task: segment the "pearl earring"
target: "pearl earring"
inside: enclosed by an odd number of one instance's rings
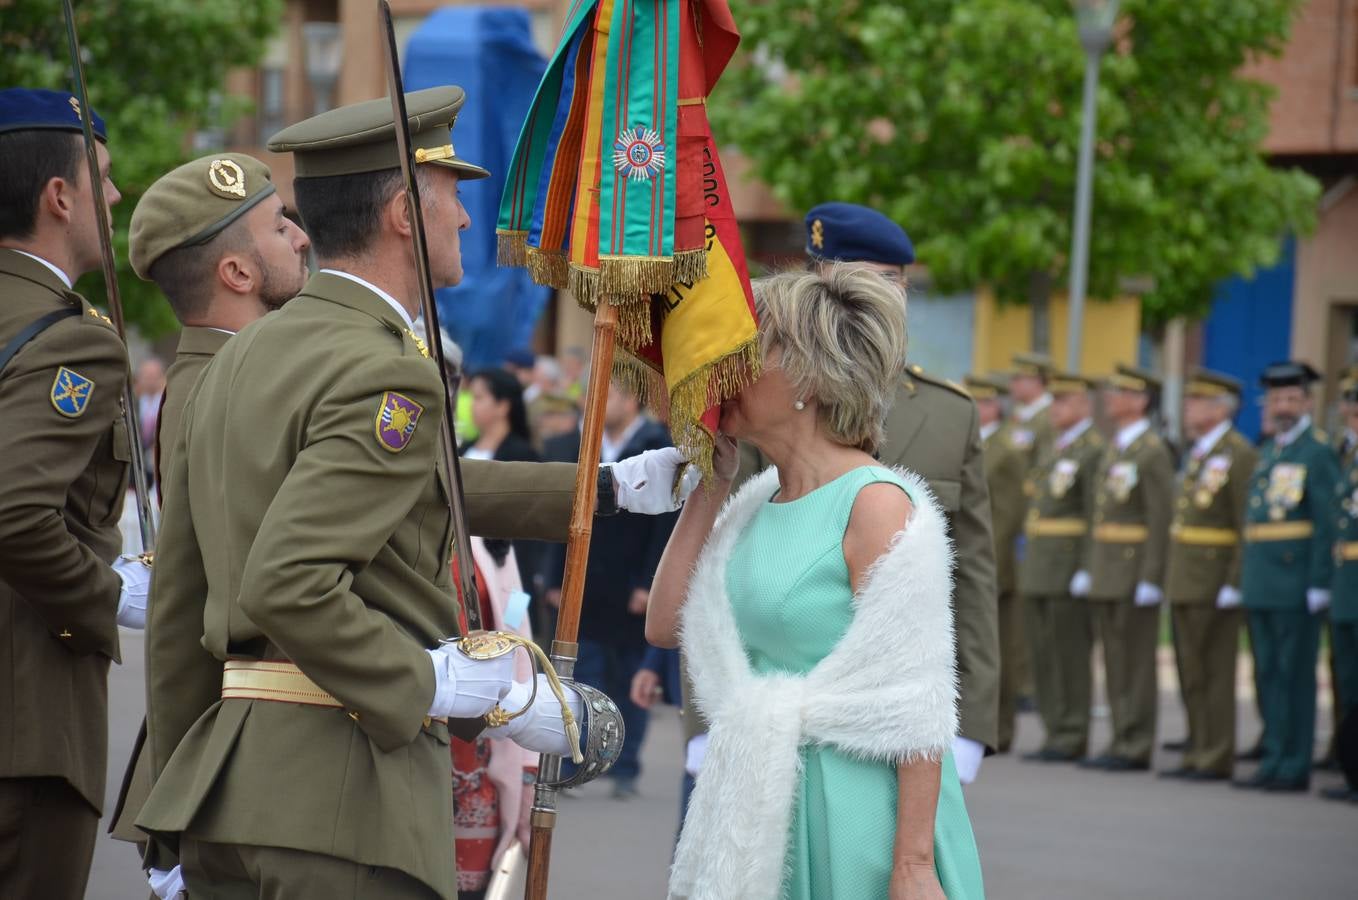
[[[806,405],[804,401],[799,398],[794,404],[794,408],[799,411],[804,410]]]

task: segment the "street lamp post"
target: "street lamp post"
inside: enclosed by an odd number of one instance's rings
[[[1083,88],[1081,135],[1078,166],[1075,217],[1073,231],[1070,274],[1067,365],[1072,372],[1080,370],[1083,319],[1088,269],[1088,248],[1092,198],[1093,154],[1096,129],[1096,99],[1101,57],[1111,43],[1113,28],[1120,0],[1073,0],[1078,22],[1080,41],[1086,53],[1086,63]]]
[[[305,50],[305,70],[313,95],[313,115],[327,111],[332,106],[332,94],[341,68],[343,44],[340,26],[337,22],[305,22],[302,27]]]

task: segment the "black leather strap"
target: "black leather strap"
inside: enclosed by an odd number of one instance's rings
[[[49,313],[32,322],[18,333],[0,352],[0,375],[9,361],[30,341],[47,328],[61,320],[81,314],[81,309],[72,307],[67,307]]]

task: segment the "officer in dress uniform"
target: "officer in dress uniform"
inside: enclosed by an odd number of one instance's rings
[[[1156,656],[1174,486],[1174,468],[1169,449],[1152,428],[1149,415],[1161,384],[1150,372],[1120,364],[1105,384],[1104,404],[1117,430],[1100,464],[1092,534],[1094,544],[1088,584],[1072,585],[1072,593],[1089,595],[1095,629],[1104,652],[1107,693],[1112,716],[1113,735],[1107,751],[1081,764],[1106,771],[1138,771],[1150,769],[1158,705]]]
[[[1029,454],[1029,473],[1033,470],[1046,455],[1055,436],[1048,412],[1054,398],[1047,385],[1054,367],[1050,356],[1037,353],[1023,353],[1013,356],[1009,384],[1013,402],[1011,434],[1014,445]]]
[[[0,614],[6,630],[0,645],[0,897],[82,898],[84,894],[103,805],[107,762],[107,677],[110,661],[120,661],[117,623],[140,628],[149,571],[138,561],[116,560],[122,542],[118,526],[127,484],[130,447],[123,407],[129,360],[113,324],[71,288],[75,279],[101,265],[99,229],[76,98],[64,91],[0,89],[0,389]],[[106,203],[118,202],[102,118],[92,115]]]
[[[1230,376],[1198,368],[1185,384],[1184,420],[1187,432],[1194,440],[1180,477],[1171,534],[1167,580],[1189,736],[1180,766],[1160,773],[1164,776],[1206,781],[1230,779],[1234,757],[1236,665],[1241,627],[1241,543],[1251,477],[1258,459],[1253,444],[1230,425],[1241,396],[1241,384]]]
[[[1014,446],[1010,435],[1011,424],[1005,420],[1003,399],[1008,393],[1008,382],[1005,378],[968,375],[963,384],[977,405],[994,539],[998,600],[1001,671],[998,722],[998,753],[1008,752],[1015,732],[1016,700],[1026,677],[1029,656],[1024,634],[1022,609],[1017,593],[1017,543],[1023,527],[1027,503],[1024,487],[1029,453]]]
[[[1049,451],[1027,482],[1032,501],[1025,524],[1025,553],[1018,572],[1026,613],[1038,708],[1046,733],[1042,748],[1023,757],[1032,762],[1076,762],[1087,753],[1090,720],[1092,628],[1087,592],[1088,573],[1092,567],[1090,524],[1094,514],[1098,471],[1106,446],[1091,417],[1092,381],[1075,373],[1053,372],[1047,385],[1053,397],[1048,415],[1056,435]],[[1072,583],[1083,586],[1079,595],[1073,593]]]
[[[383,99],[332,110],[276,134],[270,149],[295,153],[295,196],[322,268],[285,307],[248,325],[222,347],[188,397],[166,481],[163,538],[156,562],[148,637],[148,739],[154,786],[135,824],[155,838],[147,852],[155,883],[178,860],[188,893],[195,898],[254,896],[266,888],[280,896],[456,897],[448,735],[473,736],[496,704],[528,713],[486,733],[547,753],[566,751],[560,708],[544,686],[528,707],[529,685],[512,682],[513,658],[472,659],[442,640],[460,629],[448,563],[452,532],[445,499],[452,486],[436,452],[444,399],[439,374],[412,329],[418,291],[390,105]],[[457,234],[470,224],[456,194],[458,182],[487,174],[452,150],[450,127],[465,98],[459,87],[411,92],[407,104],[429,229],[444,239],[431,244],[430,271],[437,286],[461,277]],[[466,468],[469,528],[488,537],[560,539],[566,533],[574,466],[484,463]],[[601,472],[605,506],[616,483],[617,501],[641,512],[670,497],[678,462],[671,448],[638,458],[647,471]]]
[[[1287,792],[1308,790],[1312,763],[1316,706],[1316,671],[1321,614],[1329,605],[1334,566],[1334,498],[1338,476],[1338,461],[1322,433],[1312,426],[1310,386],[1319,376],[1306,363],[1286,362],[1268,366],[1260,377],[1265,390],[1265,410],[1273,436],[1264,447],[1252,480],[1246,518],[1242,581],[1243,596],[1255,659],[1260,711],[1263,719],[1262,758],[1255,776],[1235,782],[1242,787]]]
[[[1335,568],[1330,616],[1332,669],[1335,681],[1336,706],[1334,717],[1336,734],[1341,731],[1344,721],[1358,716],[1358,451],[1358,380],[1350,376],[1341,385],[1341,402],[1344,415],[1344,434],[1340,442],[1342,466],[1336,489],[1337,517],[1337,534],[1334,554]],[[1358,791],[1348,784],[1324,789],[1321,794],[1328,799],[1358,802]]]

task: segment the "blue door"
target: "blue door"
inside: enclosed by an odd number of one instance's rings
[[[1232,278],[1218,284],[1211,311],[1203,326],[1204,366],[1239,378],[1246,387],[1236,425],[1250,438],[1257,439],[1260,429],[1262,392],[1258,385],[1259,373],[1268,363],[1289,359],[1295,270],[1295,240],[1289,236],[1284,243],[1281,258],[1273,267],[1258,270],[1252,279]]]

